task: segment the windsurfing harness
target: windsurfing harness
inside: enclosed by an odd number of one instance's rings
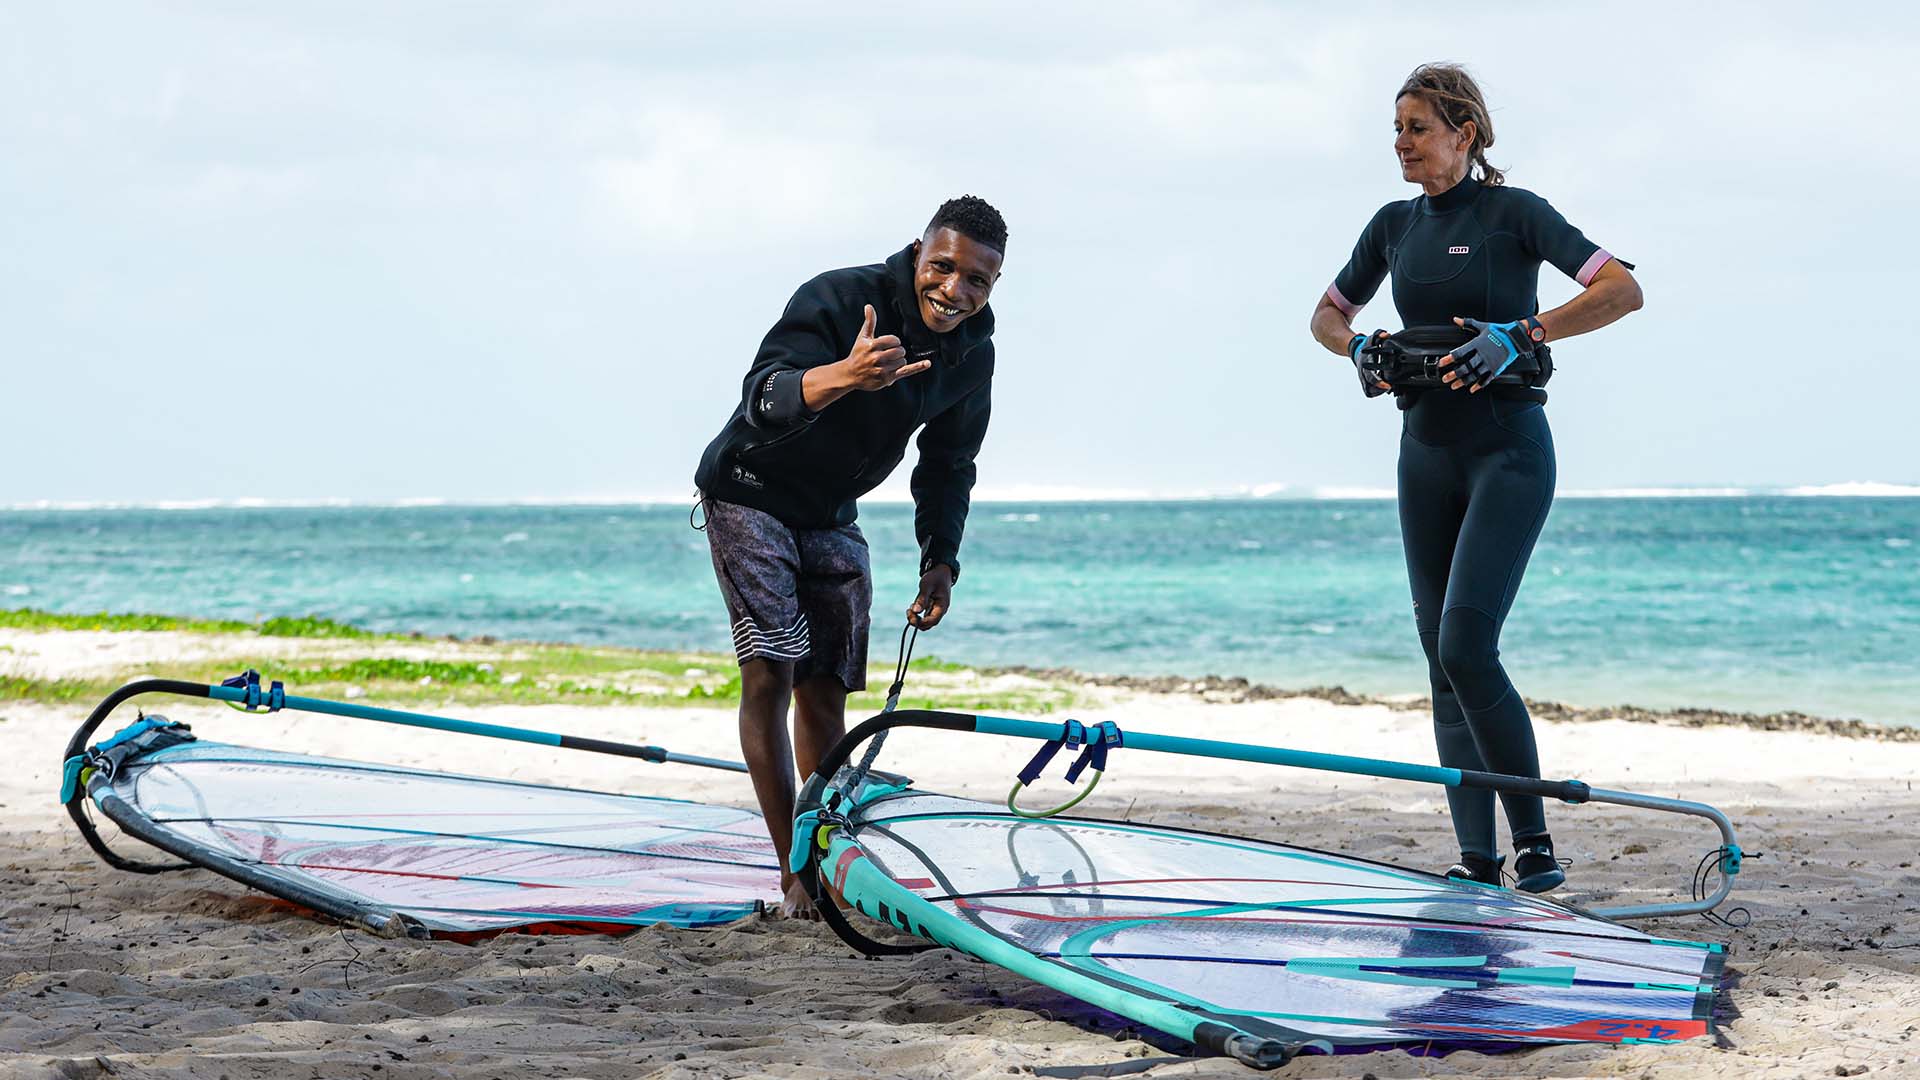
[[[1475,338],[1475,331],[1449,324],[1410,327],[1364,346],[1360,350],[1359,368],[1363,373],[1389,383],[1395,392],[1446,388],[1443,377],[1449,369],[1439,366],[1439,361]],[[1519,356],[1496,377],[1487,380],[1489,385],[1544,387],[1553,375],[1553,364],[1550,347],[1543,343],[1531,345],[1531,350]]]

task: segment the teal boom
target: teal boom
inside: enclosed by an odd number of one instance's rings
[[[1730,819],[1718,809],[1703,803],[1592,787],[1579,780],[1549,780],[1285,748],[1137,732],[1119,732],[1118,742],[1110,747],[1267,764],[1424,783],[1452,788],[1473,788],[1554,798],[1571,804],[1598,802],[1705,818],[1717,827],[1721,840],[1718,856],[1720,883],[1716,890],[1701,899],[1670,903],[1593,908],[1593,913],[1616,920],[1684,915],[1710,912],[1729,896],[1743,857]],[[871,736],[898,726],[923,726],[1059,743],[1066,739],[1069,724],[911,709],[875,716],[850,732],[809,783],[797,811],[797,820],[816,805],[807,802],[807,791],[824,797],[828,781],[845,761],[842,748],[848,752]]]
[[[678,753],[660,748],[436,716],[283,694],[278,699],[280,708],[326,715],[333,715],[470,735],[637,758],[656,763],[680,763],[743,773],[748,771],[743,763]],[[208,697],[249,708],[270,705],[271,695],[263,695],[256,684],[239,686],[224,684],[206,687]]]

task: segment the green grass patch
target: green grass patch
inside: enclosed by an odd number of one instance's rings
[[[281,669],[273,676],[288,684],[303,685],[343,683],[358,684],[389,682],[453,685],[489,685],[500,681],[500,675],[492,664],[483,663],[379,658],[363,658],[316,668],[293,667]]]
[[[352,625],[321,617],[273,618],[256,623],[227,620],[212,620],[149,614],[104,612],[83,614],[56,613],[37,609],[0,609],[0,627],[33,630],[124,631],[169,631],[214,634],[236,634],[255,633],[263,636],[368,639],[380,636]]]
[[[382,637],[391,638],[403,635],[382,635],[345,623],[317,616],[308,616],[297,618],[270,618],[256,625],[257,632],[264,636],[369,640]]]
[[[35,609],[0,610],[0,627],[34,630],[105,631],[188,631],[214,633],[240,633],[252,631],[254,627],[250,624],[234,621],[200,620],[148,614],[120,614],[104,612],[85,614],[56,613]]]
[[[228,662],[154,665],[101,677],[46,680],[0,675],[0,700],[89,707],[130,679],[165,678],[215,683],[250,666],[260,670],[264,681],[280,680],[294,695],[333,700],[348,699],[372,705],[428,711],[487,705],[564,705],[733,708],[740,699],[740,682],[736,667],[712,665],[705,676],[660,682],[568,677],[542,670],[537,655],[521,661],[494,663],[363,658],[313,666],[292,666],[237,659]],[[1081,700],[1068,685],[1045,684],[995,692],[964,686],[915,686],[910,682],[899,707],[1034,717],[1077,706]],[[849,696],[848,715],[856,719],[878,712],[884,703],[886,680],[878,674],[870,679],[870,689]],[[637,670],[629,656],[621,672]]]
[[[690,703],[736,702],[740,699],[742,683],[737,673],[718,685],[695,683],[686,691],[686,700]]]
[[[20,677],[0,678],[0,699],[54,704],[91,703],[133,678],[166,678],[215,683],[251,666],[300,697],[353,700],[421,711],[493,704],[532,705],[556,704],[731,708],[741,699],[739,667],[731,654],[634,650],[612,647],[484,641],[433,643],[433,652],[446,654],[428,660],[382,656],[382,642],[418,640],[416,635],[377,634],[326,618],[277,618],[255,623],[134,614],[64,614],[28,609],[0,610],[0,626],[33,630],[154,631],[317,639],[317,655],[293,660],[251,656],[243,643],[223,657],[141,665],[83,679],[39,680]],[[1033,715],[1075,706],[1079,700],[1069,684],[1043,683],[988,689],[969,677],[969,668],[928,656],[913,660],[903,707]],[[855,718],[879,711],[893,673],[892,656],[875,656],[869,672],[869,689],[849,698],[848,714]]]
[[[14,676],[0,676],[0,700],[54,704],[85,703],[90,705],[119,685],[121,680],[43,680]]]
[[[667,679],[712,677],[723,678],[737,672],[737,666],[729,655],[684,652],[654,652],[608,647],[587,647],[568,645],[518,645],[505,647],[513,654],[502,662],[509,669],[524,668],[551,675],[587,678],[610,677],[622,674]]]
[[[909,665],[909,672],[918,671],[952,673],[962,673],[974,670],[966,665],[944,661],[936,657],[929,656],[913,659]]]

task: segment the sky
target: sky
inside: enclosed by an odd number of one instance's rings
[[[1920,450],[1901,350],[1873,346],[1911,306],[1912,188],[1920,157],[1907,107],[1920,18],[1910,6],[1721,5],[1078,4],[386,3],[9,4],[0,9],[0,372],[0,504],[268,500],[687,499],[698,454],[727,418],[757,343],[798,284],[824,269],[879,261],[913,239],[942,199],[970,191],[1000,207],[1011,232],[997,310],[995,418],[979,463],[981,496],[1390,491],[1399,419],[1388,399],[1365,400],[1347,363],[1310,340],[1306,319],[1375,209],[1418,192],[1401,181],[1391,152],[1393,91],[1420,61],[1458,60],[1478,75],[1494,110],[1494,161],[1609,250],[1637,264],[1647,306],[1611,328],[1557,345],[1551,415],[1562,491],[1920,482]],[[1561,304],[1578,286],[1543,267],[1542,306]],[[1397,328],[1385,288],[1359,323]]]

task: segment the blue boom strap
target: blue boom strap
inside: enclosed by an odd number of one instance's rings
[[[220,687],[239,690],[242,695],[238,700],[229,699],[229,704],[249,712],[264,708],[268,712],[276,712],[285,707],[286,697],[282,683],[277,680],[273,681],[269,690],[263,694],[260,687],[260,676],[257,671],[250,669],[239,675],[223,680]]]
[[[1109,749],[1124,745],[1120,729],[1113,722],[1103,721],[1089,728],[1078,721],[1069,719],[1064,721],[1060,737],[1048,740],[1021,771],[1006,800],[1008,810],[1018,816],[1031,819],[1045,819],[1069,810],[1091,795],[1104,774]],[[1038,780],[1043,771],[1061,749],[1072,749],[1084,746],[1081,753],[1065,774],[1066,781],[1072,785],[1090,765],[1094,776],[1071,799],[1048,810],[1027,810],[1016,804],[1020,791]]]
[[[1018,775],[1019,784],[1031,784],[1038,780],[1043,771],[1062,748],[1077,748],[1086,742],[1085,728],[1080,721],[1069,719],[1064,721],[1061,735],[1044,743]]]

